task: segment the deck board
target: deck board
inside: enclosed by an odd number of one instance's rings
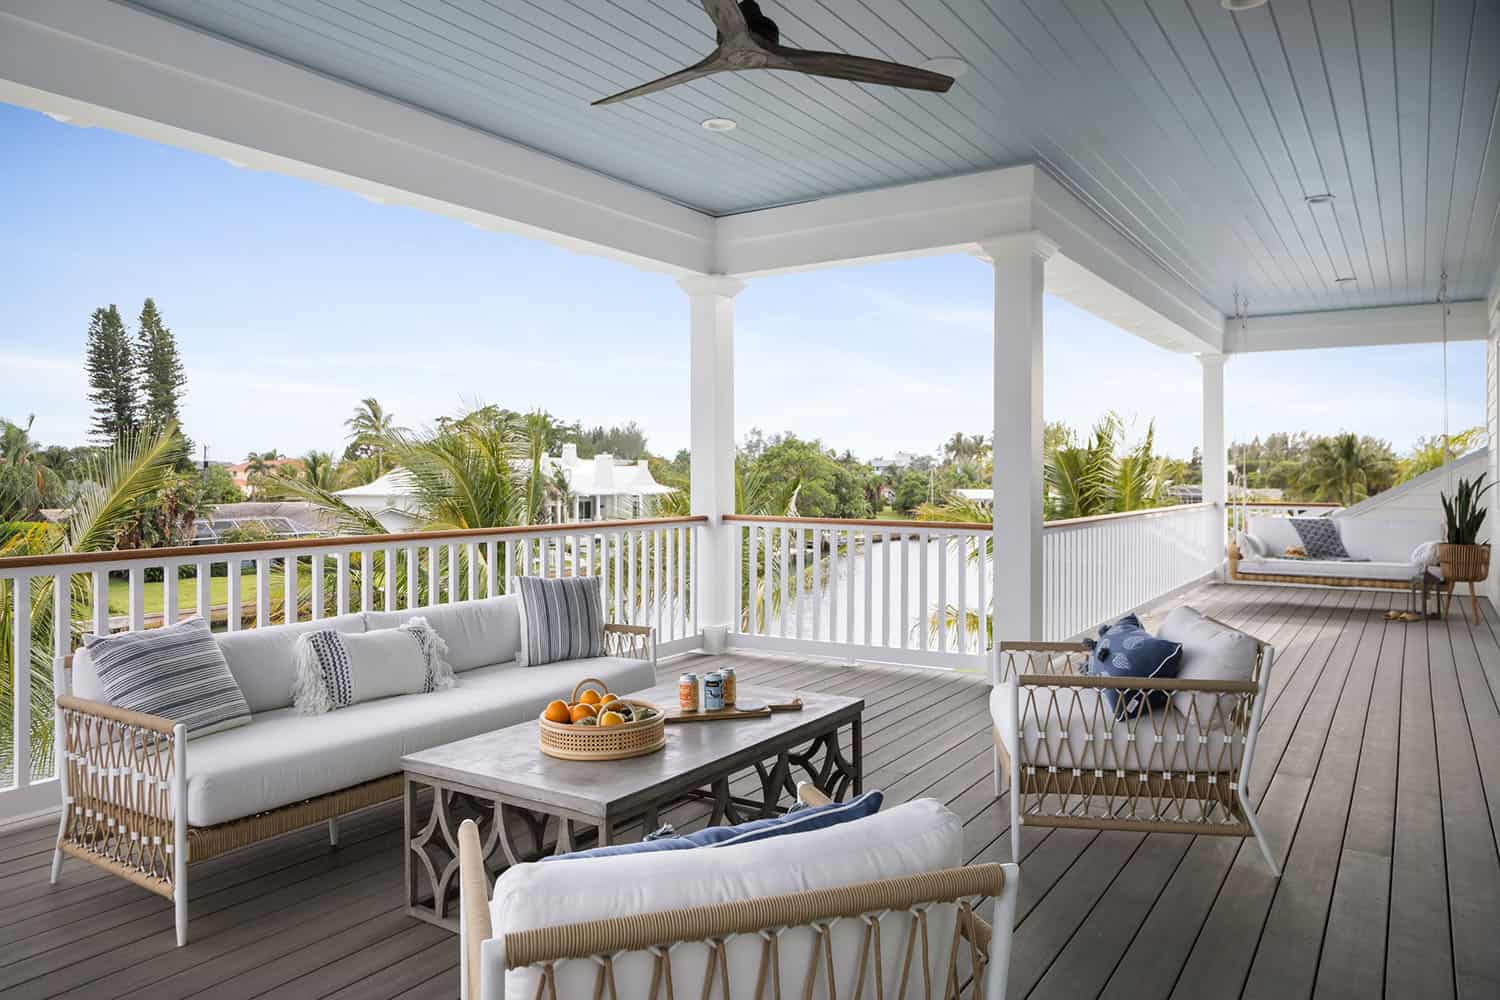
[[[1207,584],[1181,599],[1273,642],[1278,651],[1252,782],[1273,847],[1286,869],[1282,882],[1272,880],[1254,844],[1226,838],[1025,828],[1021,836],[1022,883],[1010,993],[1015,997],[1378,996],[1495,996],[1500,990],[1500,846],[1500,615],[1486,601],[1478,627],[1461,619],[1408,625],[1383,621],[1384,609],[1404,606],[1404,595],[1326,589]],[[229,997],[437,1000],[457,995],[457,939],[403,915],[398,806],[386,803],[345,820],[338,850],[318,827],[211,860],[193,869],[193,944],[175,949],[169,903],[70,861],[57,888],[46,882],[52,832],[44,827],[0,832],[0,999]],[[738,651],[721,659],[736,666],[743,684],[864,696],[867,787],[882,787],[892,802],[934,796],[961,817],[966,861],[1011,860],[1007,802],[993,794],[986,684],[974,675]],[[662,814],[681,830],[701,827],[710,818],[707,804],[691,801]],[[749,792],[756,780],[746,775],[735,786]]]

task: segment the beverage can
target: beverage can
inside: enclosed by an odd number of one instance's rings
[[[692,672],[681,674],[679,681],[679,706],[682,711],[697,711],[699,706],[698,687],[698,676]]]
[[[723,699],[726,706],[732,706],[736,703],[737,689],[737,683],[734,668],[730,667],[724,667],[719,670],[722,677]]]
[[[723,675],[718,672],[713,672],[706,675],[703,686],[704,690],[703,706],[706,711],[722,710],[725,705]]]

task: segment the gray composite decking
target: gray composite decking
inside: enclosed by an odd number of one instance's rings
[[[1253,845],[1223,838],[1039,829],[1024,832],[1021,893],[1011,976],[1011,995],[1051,998],[1277,996],[1428,997],[1500,995],[1500,707],[1500,619],[1487,603],[1485,624],[1472,628],[1456,616],[1446,622],[1387,624],[1381,614],[1405,594],[1207,584],[1183,599],[1271,641],[1279,651],[1252,786],[1261,791],[1261,819],[1286,871],[1273,881]],[[196,865],[191,876],[192,944],[174,948],[171,904],[78,862],[68,862],[58,887],[47,884],[52,830],[35,828],[0,834],[0,999],[66,996],[377,998],[456,997],[457,938],[402,912],[400,813],[393,803],[345,819],[341,847],[331,850],[320,827]],[[967,860],[1010,860],[1007,804],[992,797],[987,688],[976,676],[743,653],[731,657],[744,683],[863,695],[867,786],[883,788],[892,801],[934,796],[963,817]],[[680,827],[703,823],[706,807],[688,804],[669,817]]]

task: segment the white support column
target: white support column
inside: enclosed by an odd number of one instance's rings
[[[1205,540],[1209,559],[1217,572],[1223,565],[1225,550],[1225,534],[1227,530],[1227,448],[1225,430],[1224,370],[1227,359],[1223,354],[1199,354],[1202,371],[1202,419],[1201,452],[1202,496],[1204,502],[1215,504],[1225,515],[1214,523],[1211,536]]]
[[[994,291],[993,537],[994,543],[993,632],[995,641],[1043,638],[1043,298],[1046,263],[1057,247],[1035,231],[984,240],[979,245],[993,267]]]
[[[722,276],[691,276],[678,279],[690,301],[691,459],[691,513],[709,517],[699,557],[699,576],[694,582],[700,607],[699,626],[731,626],[733,609],[727,580],[732,553],[730,534],[720,518],[735,511],[734,468],[735,459],[733,333],[733,298],[745,287],[742,281]]]

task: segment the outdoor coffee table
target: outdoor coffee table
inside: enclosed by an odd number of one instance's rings
[[[712,803],[711,825],[784,812],[780,800],[794,801],[797,780],[810,780],[835,799],[862,792],[862,698],[741,686],[739,703],[782,703],[800,697],[804,708],[763,718],[668,724],[666,747],[657,753],[618,761],[582,762],[550,758],[539,751],[537,720],[404,756],[405,889],[409,915],[457,930],[457,917],[449,915],[457,882],[457,830],[464,818],[478,823],[487,866],[492,875],[512,864],[573,850],[591,827],[593,844],[608,845],[619,828],[639,821],[644,831],[656,828],[660,811],[694,797]],[[676,701],[676,683],[626,695],[663,705]],[[756,775],[759,794],[733,795],[730,779],[743,771]],[[431,806],[420,817],[418,795],[424,789],[432,790]],[[847,742],[841,745],[840,731],[848,729]]]

